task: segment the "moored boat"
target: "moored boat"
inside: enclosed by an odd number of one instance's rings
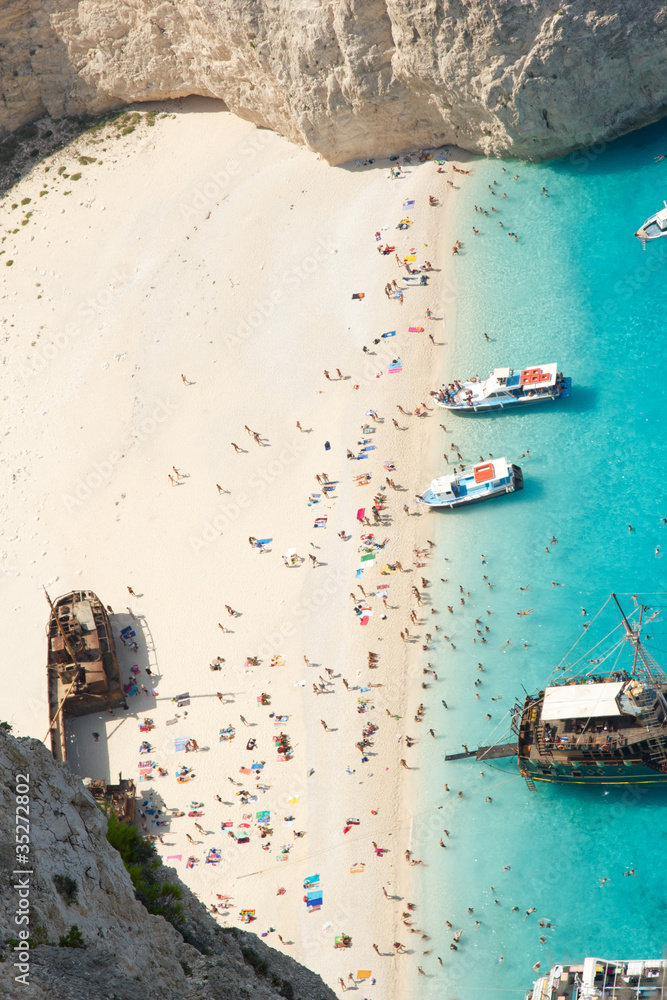
[[[571,378],[558,371],[557,363],[553,363],[516,370],[508,368],[498,368],[491,370],[487,379],[481,380],[474,376],[462,383],[457,380],[447,385],[443,385],[440,390],[431,392],[432,397],[437,405],[443,408],[459,412],[487,412],[496,410],[515,409],[525,406],[568,398],[571,391]]]
[[[526,1000],[602,1000],[637,1000],[641,998],[660,1000],[667,995],[667,961],[663,959],[644,960],[630,959],[604,959],[593,957],[585,957],[583,964],[556,965],[535,981],[532,990],[527,991]]]
[[[52,602],[47,593],[51,611],[47,631],[48,645],[47,668],[51,746],[55,759],[63,762],[66,758],[66,740],[65,721],[68,716],[81,716],[120,706],[124,701],[118,662],[108,614],[103,604],[93,592],[87,590],[71,592]]]
[[[667,202],[663,201],[664,208],[659,211],[647,219],[634,235],[642,241],[657,239],[662,237],[667,236]]]
[[[587,664],[583,671],[560,677],[535,695],[528,695],[516,715],[518,734],[518,761],[521,772],[532,788],[534,780],[586,784],[622,784],[667,782],[667,675],[643,645],[641,634],[646,628],[644,605],[638,605],[629,622],[615,596],[611,594],[621,616],[621,622],[606,639],[592,645],[593,660],[578,655],[576,662]],[[631,669],[622,668],[618,662],[624,645],[630,649],[632,663]],[[656,611],[647,619],[652,622],[660,612]],[[611,669],[603,667],[609,661]]]
[[[518,466],[510,463],[503,457],[474,465],[471,470],[451,474],[434,479],[426,490],[415,498],[420,502],[432,507],[454,508],[473,504],[522,489],[523,485],[522,469]]]

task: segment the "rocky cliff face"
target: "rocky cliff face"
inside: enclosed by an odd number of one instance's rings
[[[196,94],[221,98],[234,113],[307,146],[332,162],[448,141],[487,154],[547,159],[613,137],[656,120],[667,112],[667,5],[651,0],[519,0],[289,0],[4,0],[0,14],[1,129],[10,130],[45,111],[56,114],[106,110],[124,103]]]
[[[189,945],[162,917],[152,916],[135,898],[134,889],[119,855],[106,841],[106,820],[91,796],[65,765],[57,765],[41,742],[25,739],[15,740],[0,730],[0,996],[40,1000],[139,1000],[159,996],[161,1000],[321,1000],[335,1000],[335,995],[316,975],[266,945],[254,935],[235,930],[221,930],[187,888],[181,885],[185,915],[184,935],[197,946]],[[16,862],[16,797],[23,789],[24,775],[29,775],[30,865],[22,866]],[[24,972],[13,965],[23,957],[14,950],[26,925],[37,947],[29,948],[29,977],[18,985],[14,978]],[[86,948],[58,947],[59,936],[68,934],[73,924],[77,924]],[[24,891],[29,890],[29,925],[21,924]],[[77,891],[62,894],[63,878]],[[179,881],[172,869],[164,869],[171,882]]]

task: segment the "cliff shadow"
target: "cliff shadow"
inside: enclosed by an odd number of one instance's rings
[[[566,156],[548,162],[549,167],[560,173],[573,176],[581,176],[585,174],[600,175],[610,175],[638,169],[651,165],[658,158],[667,158],[667,118],[663,118],[653,124],[632,131],[613,140],[605,141],[573,151]],[[606,155],[613,152],[614,156]]]

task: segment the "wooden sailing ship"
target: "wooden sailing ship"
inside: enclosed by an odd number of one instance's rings
[[[47,630],[47,669],[51,748],[56,761],[66,761],[66,719],[99,712],[106,709],[119,707],[124,701],[119,668],[109,617],[104,606],[95,593],[86,590],[67,593],[53,602],[46,593],[51,610]]]
[[[667,782],[667,675],[643,645],[642,633],[660,612],[655,612],[644,621],[649,609],[638,604],[632,623],[626,617],[616,596],[611,594],[621,616],[620,636],[613,630],[607,645],[595,644],[595,657],[586,661],[586,670],[563,677],[535,695],[528,695],[517,716],[519,768],[531,787],[534,780],[586,784],[622,784]],[[623,644],[631,650],[631,669],[621,669],[619,663]]]

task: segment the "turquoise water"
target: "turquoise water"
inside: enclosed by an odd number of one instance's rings
[[[524,992],[536,977],[530,967],[539,960],[543,968],[592,954],[619,957],[663,955],[667,906],[663,863],[667,841],[667,788],[582,788],[542,784],[530,793],[511,761],[480,765],[473,761],[443,763],[443,754],[499,738],[507,728],[506,710],[527,691],[539,688],[582,630],[581,607],[595,614],[611,592],[667,592],[667,560],[654,554],[657,545],[667,551],[665,472],[667,465],[666,374],[667,240],[643,248],[632,234],[667,196],[667,160],[656,164],[653,156],[667,151],[667,126],[658,125],[607,146],[547,165],[479,161],[460,183],[454,237],[464,241],[464,253],[451,262],[457,289],[446,293],[445,326],[454,356],[449,378],[485,374],[494,366],[518,367],[554,361],[574,379],[572,399],[519,414],[468,417],[442,413],[444,450],[454,440],[467,463],[491,454],[521,461],[526,484],[523,493],[453,513],[428,513],[438,525],[438,566],[437,620],[457,649],[443,641],[430,657],[438,666],[439,682],[429,693],[429,721],[437,731],[423,779],[423,814],[415,820],[413,841],[437,878],[425,877],[431,954],[420,959],[429,978],[419,980],[425,996],[446,998]],[[652,653],[667,667],[667,624],[655,627]],[[477,616],[490,626],[486,644],[473,643]],[[456,953],[445,920],[464,932]],[[446,851],[437,846],[444,827],[450,830]],[[540,930],[537,920],[551,920],[554,929]],[[471,595],[461,607],[459,585]],[[475,202],[489,212],[488,218],[473,210]],[[518,618],[516,611],[531,608],[532,615]],[[632,866],[638,877],[622,876]]]

